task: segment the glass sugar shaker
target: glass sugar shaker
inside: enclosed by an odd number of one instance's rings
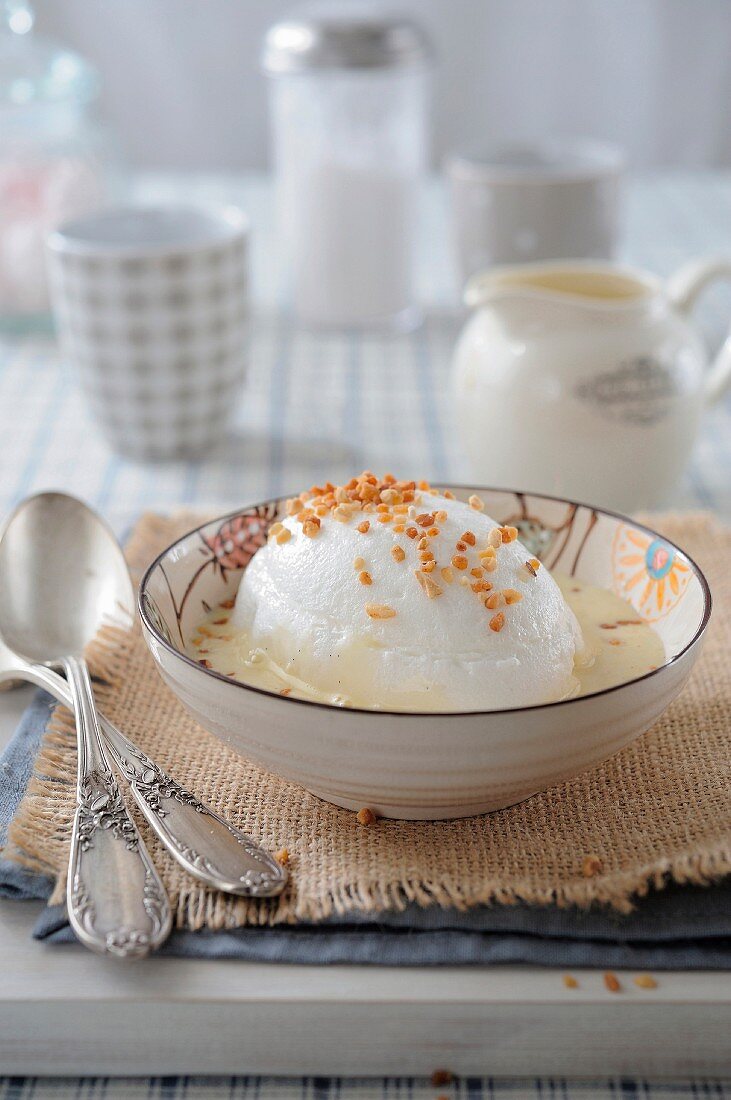
[[[422,29],[410,21],[360,9],[317,8],[274,25],[265,37],[262,64],[270,79],[271,132],[280,230],[292,304],[298,319],[309,326],[370,327],[403,332],[419,322],[414,285],[414,253],[421,185],[428,155],[429,89],[432,48]]]

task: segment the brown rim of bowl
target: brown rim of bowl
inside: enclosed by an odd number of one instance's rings
[[[338,707],[329,703],[278,695],[273,692],[233,679],[212,669],[206,668],[168,642],[157,630],[146,614],[142,598],[152,573],[172,549],[191,536],[201,532],[212,523],[221,523],[240,514],[274,503],[279,504],[293,494],[286,494],[257,503],[240,507],[219,517],[214,517],[182,535],[161,552],[146,569],[138,588],[137,603],[139,615],[146,629],[162,647],[197,671],[235,687],[286,703],[371,716],[442,718],[519,713],[574,704],[604,696],[659,675],[686,655],[696,644],[705,632],[712,610],[712,595],[704,573],[697,564],[682,548],[653,529],[621,513],[570,499],[532,491],[497,487],[466,485],[459,483],[442,483],[442,488],[453,490],[522,495],[588,509],[627,523],[652,536],[664,540],[688,562],[700,584],[704,595],[704,607],[701,621],[691,640],[676,655],[659,667],[632,679],[591,693],[529,706],[462,711],[403,711],[381,710],[358,707]]]

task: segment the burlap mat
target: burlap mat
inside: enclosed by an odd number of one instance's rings
[[[374,912],[414,902],[464,908],[482,903],[546,903],[587,905],[596,900],[627,912],[634,897],[668,881],[708,883],[731,872],[731,734],[731,533],[706,516],[664,516],[653,520],[666,535],[686,548],[707,573],[715,598],[715,612],[705,650],[689,685],[655,728],[600,767],[511,808],[489,815],[447,823],[380,821],[368,829],[358,825],[354,814],[331,806],[239,757],[190,719],[159,678],[140,634],[107,638],[92,654],[99,705],[139,746],[204,799],[271,850],[288,848],[292,883],[281,899],[265,903],[247,902],[204,889],[173,862],[142,823],[141,827],[169,892],[178,926],[195,929],[314,920],[355,910]],[[55,875],[58,883],[51,902],[62,900],[74,796],[75,740],[70,714],[58,707],[47,730],[29,789],[11,826],[7,855],[28,867]],[[127,550],[132,568],[138,572],[168,543],[202,520],[197,514],[169,518],[147,515],[138,523]],[[587,878],[581,867],[587,854],[601,858],[601,872]]]

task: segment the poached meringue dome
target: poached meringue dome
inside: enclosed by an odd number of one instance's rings
[[[575,693],[574,661],[584,648],[580,628],[551,575],[516,538],[516,528],[501,528],[473,497],[470,504],[388,477],[382,481],[367,473],[343,487],[319,487],[287,503],[292,514],[271,529],[267,545],[257,552],[243,575],[231,623],[288,674],[353,706],[388,710],[463,711],[529,706],[563,698]]]

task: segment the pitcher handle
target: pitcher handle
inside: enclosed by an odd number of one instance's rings
[[[720,278],[731,280],[731,261],[722,257],[690,261],[670,278],[666,285],[667,295],[680,312],[686,314],[691,312],[700,294],[708,284]],[[704,392],[706,403],[712,403],[721,398],[731,383],[731,332],[730,332],[710,367],[705,383]]]

